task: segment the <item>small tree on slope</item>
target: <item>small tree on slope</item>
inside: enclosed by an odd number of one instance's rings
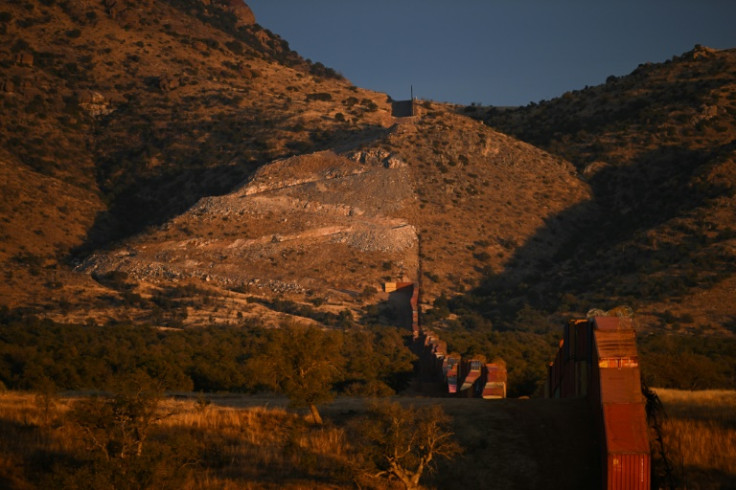
[[[287,395],[293,407],[309,407],[315,424],[321,425],[323,421],[316,406],[331,400],[334,395],[331,389],[333,383],[339,379],[340,367],[345,363],[340,353],[341,339],[339,332],[325,331],[313,326],[308,327],[296,324],[286,324],[282,328],[272,330],[261,354],[250,360],[247,365],[248,372],[257,379],[258,383]]]

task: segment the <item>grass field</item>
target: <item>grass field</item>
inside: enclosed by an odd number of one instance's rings
[[[736,489],[736,391],[713,390],[699,391],[688,391],[657,389],[656,392],[662,401],[668,418],[663,425],[665,441],[674,452],[675,462],[684,472],[684,483],[688,489]]]
[[[351,430],[366,412],[368,400],[356,398],[341,398],[323,408],[326,426],[316,428],[308,423],[305,416],[285,409],[286,400],[278,397],[248,396],[177,397],[161,399],[141,458],[124,460],[106,457],[75,418],[72,408],[79,398],[7,392],[0,395],[0,488],[99,488],[114,480],[118,488],[179,488],[183,489],[298,488],[385,488],[387,483],[362,476],[355,464],[357,450],[352,443]],[[494,401],[403,397],[394,399],[404,404],[426,405],[439,403],[452,418],[452,427],[464,453],[442,464],[422,481],[430,488],[567,489],[595,489],[600,473],[590,417],[584,400],[511,399]],[[666,443],[672,448],[688,489],[721,489],[736,488],[736,392],[689,392],[657,390],[669,417],[664,426]]]

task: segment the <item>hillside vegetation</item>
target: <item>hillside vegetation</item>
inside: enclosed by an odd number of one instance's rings
[[[568,159],[591,187],[593,219],[560,254],[552,255],[547,267],[534,278],[534,287],[516,293],[540,298],[535,303],[548,310],[579,309],[586,304],[604,308],[625,303],[638,311],[640,325],[700,333],[733,334],[735,313],[733,305],[736,223],[733,210],[736,178],[736,50],[719,51],[698,46],[693,50],[663,63],[644,63],[628,76],[610,77],[605,84],[567,93],[556,99],[512,110],[490,109],[479,115],[477,108],[469,108],[491,126]]]

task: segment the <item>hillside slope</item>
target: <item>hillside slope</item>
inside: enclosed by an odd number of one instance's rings
[[[592,307],[608,308],[625,303],[639,312],[638,323],[643,327],[727,333],[736,331],[736,303],[732,302],[736,281],[736,216],[734,212],[736,172],[736,50],[719,51],[699,46],[664,63],[641,65],[628,76],[612,77],[603,85],[567,93],[556,99],[512,110],[493,109],[480,114],[475,107],[466,111],[484,119],[489,125],[570,160],[591,187],[593,203],[599,211],[591,222],[544,270],[539,270],[530,290],[513,292],[543,311],[585,310]]]
[[[559,212],[588,198],[588,188],[575,176],[571,165],[494,131],[477,122],[447,112],[431,110],[416,119],[397,123],[375,139],[267,163],[231,194],[201,199],[194,207],[156,229],[126,241],[121,248],[93,255],[79,269],[104,277],[118,274],[159,287],[179,288],[196,282],[217,288],[211,295],[230,298],[230,306],[212,317],[232,321],[253,309],[244,305],[254,297],[268,298],[276,296],[305,304],[352,310],[356,317],[363,314],[362,308],[387,297],[377,293],[387,281],[420,281],[425,306],[439,296],[477,285],[484,275],[503,268],[516,244],[524,243]],[[561,245],[575,221],[571,219],[566,225],[552,222],[535,250],[528,253],[528,260],[536,261]],[[186,323],[198,321],[188,309]],[[191,303],[179,302],[191,308],[195,295],[185,295]],[[263,311],[251,311],[262,318]]]
[[[0,6],[0,111],[0,160],[4,173],[0,255],[6,278],[0,289],[5,305],[54,310],[78,293],[63,286],[96,287],[86,276],[72,273],[69,260],[176,216],[204,196],[227,192],[266,161],[318,148],[389,125],[385,95],[358,89],[329,68],[303,60],[281,39],[254,23],[249,9],[239,2],[186,0],[116,2],[111,0],[67,2],[17,0]]]

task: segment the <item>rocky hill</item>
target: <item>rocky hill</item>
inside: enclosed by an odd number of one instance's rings
[[[598,210],[593,221],[562,254],[555,255],[545,270],[540,270],[534,281],[536,304],[547,310],[582,309],[586,305],[612,306],[625,303],[638,310],[640,324],[692,331],[735,332],[736,311],[732,293],[736,290],[735,266],[736,240],[735,188],[736,178],[736,50],[715,50],[697,45],[693,50],[660,64],[644,63],[626,77],[609,77],[604,85],[567,93],[560,98],[512,110],[493,109],[477,114],[491,126],[568,159],[591,187],[593,204]],[[466,113],[475,114],[478,108],[468,108]]]
[[[699,48],[667,63],[643,65],[632,74],[540,104],[517,109],[467,108],[424,102],[414,118],[393,118],[388,96],[355,87],[332,69],[300,58],[284,40],[259,26],[248,8],[238,1],[210,0],[11,0],[0,6],[0,111],[0,165],[4,186],[0,204],[0,254],[5,280],[0,286],[3,305],[65,321],[137,321],[172,327],[259,319],[270,324],[294,316],[303,321],[390,321],[383,284],[394,281],[420,282],[426,318],[440,325],[546,331],[567,315],[624,304],[635,307],[641,329],[682,327],[726,332],[734,327],[736,219],[733,214],[735,71],[734,52]]]
[[[90,252],[165,221],[189,208],[202,197],[229,192],[262,164],[280,157],[311,151],[377,131],[391,123],[385,95],[358,89],[330,68],[303,60],[284,40],[253,23],[252,13],[243,3],[216,0],[128,1],[7,1],[0,8],[0,77],[2,104],[0,143],[3,180],[0,260],[4,263],[3,301],[7,306],[52,311],[88,290],[95,296],[108,294],[87,276],[71,272],[75,261]]]

